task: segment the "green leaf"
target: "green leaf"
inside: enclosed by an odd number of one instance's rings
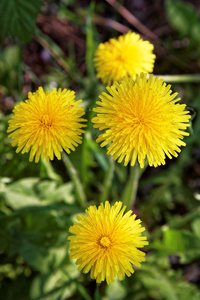
[[[55,203],[60,201],[64,201],[66,203],[71,204],[75,202],[74,196],[72,193],[73,189],[73,185],[71,182],[64,184],[63,184],[58,187],[54,181],[49,181],[45,180],[47,181],[42,181],[37,187],[37,191],[39,192],[40,198],[44,198],[46,203],[48,202],[51,203]]]
[[[43,275],[39,276],[34,279],[31,287],[30,298],[32,300],[59,300],[57,299],[63,300],[68,299],[74,293],[76,289],[75,284],[68,279],[63,273],[62,270],[57,270],[47,275]]]
[[[199,299],[199,292],[196,286],[190,283],[183,280],[178,272],[176,272],[173,270],[165,270],[161,269],[154,264],[154,265],[146,263],[142,265],[142,267],[136,276],[138,276],[140,281],[142,282],[145,288],[149,290],[150,298],[154,299],[179,300],[186,300],[190,299],[195,300]]]
[[[197,235],[199,239],[200,237],[200,229],[199,231],[200,227],[200,216],[197,216],[192,223],[191,226],[193,230],[193,231],[196,235],[196,237]]]
[[[195,41],[199,43],[200,43],[200,22],[199,22],[195,24],[194,24],[192,28],[191,29],[191,35],[194,40]]]
[[[183,36],[188,35],[193,25],[198,22],[198,16],[197,12],[194,7],[190,3],[186,2],[170,0],[166,0],[168,1],[165,1],[166,15],[168,20],[172,27],[176,30]]]
[[[63,299],[68,299],[74,293],[76,289],[76,285],[72,281],[73,278],[77,278],[79,276],[79,272],[77,271],[77,267],[72,261],[71,263],[64,267],[53,271],[48,274],[44,275],[37,276],[33,281],[30,292],[30,296],[31,300],[47,300],[49,299],[54,300]]]
[[[46,248],[37,246],[25,240],[23,240],[20,245],[19,252],[20,256],[31,266],[35,269],[43,273],[48,273],[50,272],[57,267],[63,262],[66,257],[67,253],[65,247],[57,248]]]
[[[179,299],[184,300],[193,299],[191,300],[196,300],[200,299],[200,294],[196,286],[188,282],[182,281],[181,282],[177,282],[176,287],[176,291],[178,298]]]
[[[164,231],[163,241],[161,242],[157,240],[152,244],[153,248],[155,248],[161,253],[165,255],[176,255],[180,256],[182,264],[183,263],[188,263],[200,257],[200,238],[192,233],[188,231],[184,230],[168,230]]]
[[[0,216],[0,248],[2,252],[8,249],[9,253],[14,254],[21,254],[28,263],[38,269],[46,270],[53,260],[57,267],[56,253],[58,252],[58,257],[61,258],[60,251],[66,253],[67,239],[67,231],[72,222],[70,218],[65,213],[63,209],[59,209],[57,205],[58,211],[55,207],[50,210],[42,210],[33,211],[25,209],[22,214],[22,210],[10,215],[2,214]],[[41,262],[43,257],[46,257],[44,264]],[[44,209],[44,207],[40,208]]]
[[[39,181],[39,178],[25,178],[6,185],[6,184],[2,183],[2,188],[0,185],[0,190],[7,204],[12,208],[16,210],[36,205],[43,205],[49,203],[57,203],[62,201],[66,203],[70,204],[74,203],[74,196],[72,193],[73,188],[73,184],[69,182],[70,183],[63,184],[58,187],[56,181],[47,180]]]
[[[40,203],[37,197],[25,195],[25,194],[15,192],[7,190],[5,193],[2,193],[7,204],[8,205],[13,209],[18,209],[30,206],[30,205],[32,206],[36,205],[40,205]]]
[[[187,231],[175,230],[168,230],[164,232],[164,240],[163,238],[164,245],[167,249],[171,249],[173,251],[186,251],[184,250],[189,249],[192,247],[193,249],[197,248],[200,244],[200,241],[198,241],[198,238],[191,233]]]
[[[39,205],[40,203],[38,198],[34,195],[33,190],[33,186],[40,180],[37,178],[29,178],[27,179],[23,179],[10,184],[9,184],[3,188],[2,193],[3,196],[7,204],[8,205],[13,209],[18,209],[32,205]]]
[[[39,178],[31,177],[29,178],[27,178],[21,179],[12,183],[8,185],[7,184],[7,188],[11,191],[15,193],[26,194],[28,196],[35,196],[35,194],[33,190],[35,185],[39,182]]]
[[[173,300],[179,300],[176,294],[175,290],[173,286],[173,281],[168,278],[167,274],[158,268],[151,265],[151,266],[147,265],[142,266],[143,271],[145,272],[140,273],[139,277],[145,288],[149,289],[152,293],[161,294],[160,296],[159,294],[159,299]],[[155,298],[153,297],[153,299],[158,299],[157,297]],[[154,296],[155,295],[150,295],[153,296]]]
[[[0,26],[1,30],[0,35],[0,39],[3,40],[6,36],[11,35],[20,39],[26,42],[29,42],[33,33],[34,33],[34,29],[36,18],[40,11],[41,10],[42,2],[41,0],[28,1],[20,0],[0,0]]]

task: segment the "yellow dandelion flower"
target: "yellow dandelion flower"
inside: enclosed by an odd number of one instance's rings
[[[185,110],[186,105],[177,103],[181,98],[175,98],[178,93],[172,93],[171,89],[171,85],[166,85],[162,79],[155,78],[151,74],[148,81],[145,74],[140,74],[134,82],[131,78],[124,78],[121,83],[117,83],[111,87],[106,87],[110,95],[104,92],[100,97],[101,101],[96,102],[100,106],[93,109],[98,115],[92,119],[95,128],[106,131],[98,137],[97,142],[101,142],[101,148],[109,144],[107,155],[114,155],[114,160],[118,159],[120,163],[124,160],[125,167],[131,159],[131,166],[134,166],[137,157],[141,168],[143,168],[146,156],[150,166],[158,167],[157,166],[165,163],[166,154],[171,160],[172,156],[177,157],[181,146],[185,146],[185,143],[182,141],[183,137],[190,134],[184,131],[189,125],[189,121],[190,117],[189,112]]]
[[[119,36],[119,38],[112,38],[107,42],[99,44],[99,45],[95,53],[94,62],[97,73],[97,77],[101,79],[104,84],[111,85],[115,81],[120,80],[124,77],[132,77],[143,72],[150,73],[153,71],[155,56],[153,53],[154,46],[148,41],[143,41],[138,34],[129,31],[127,34]]]
[[[35,162],[38,162],[40,158],[46,158],[46,161],[53,160],[54,155],[59,159],[61,159],[61,153],[63,149],[69,154],[72,149],[74,152],[76,146],[82,142],[80,135],[85,131],[80,128],[87,126],[80,123],[87,120],[81,118],[84,114],[83,107],[77,107],[83,100],[75,101],[75,95],[74,91],[67,90],[55,89],[51,92],[44,92],[42,86],[34,93],[29,92],[27,100],[16,105],[13,111],[14,114],[9,122],[8,132],[12,134],[8,135],[13,139],[12,146],[17,146],[16,153],[22,151],[22,154],[30,151],[30,156],[29,160],[33,161],[35,155]]]
[[[116,202],[114,206],[110,207],[109,201],[105,201],[105,207],[103,203],[97,208],[94,206],[90,206],[86,211],[86,216],[82,215],[77,217],[78,222],[75,222],[73,226],[70,227],[69,232],[75,235],[73,236],[69,236],[70,244],[70,257],[73,259],[77,259],[76,264],[80,265],[78,269],[79,271],[83,269],[83,273],[88,273],[91,268],[90,277],[99,283],[102,281],[106,280],[109,285],[114,280],[117,275],[120,281],[125,275],[130,276],[134,271],[132,265],[140,267],[140,262],[144,261],[145,253],[137,249],[142,247],[148,244],[145,237],[140,234],[146,229],[140,225],[141,221],[139,219],[135,220],[136,215],[133,215],[131,210],[124,214],[126,206],[122,206],[122,202]]]

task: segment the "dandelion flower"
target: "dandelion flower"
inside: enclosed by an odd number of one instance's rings
[[[131,78],[124,78],[121,83],[117,83],[111,87],[106,87],[110,95],[104,92],[100,97],[101,101],[96,102],[100,106],[93,109],[97,114],[92,120],[94,127],[106,131],[98,137],[97,142],[101,142],[101,148],[109,144],[107,155],[113,155],[114,160],[118,159],[119,164],[124,160],[125,167],[131,159],[131,166],[134,166],[137,157],[141,168],[143,168],[145,159],[147,157],[149,165],[156,167],[165,163],[166,154],[171,160],[172,156],[177,157],[181,146],[185,146],[185,143],[182,141],[183,137],[189,135],[185,130],[189,126],[189,121],[190,117],[189,112],[185,110],[186,105],[177,103],[181,99],[176,97],[177,93],[172,93],[171,86],[164,83],[162,79],[155,78],[151,74],[148,81],[145,74],[140,74],[134,82]]]
[[[153,53],[154,46],[150,42],[142,40],[138,34],[129,31],[127,34],[122,35],[117,38],[112,38],[107,42],[99,44],[94,58],[94,62],[97,72],[97,77],[101,79],[104,84],[111,85],[115,80],[120,80],[124,77],[132,77],[142,72],[151,73],[153,70],[155,56]]]
[[[133,215],[131,210],[124,214],[126,206],[122,206],[122,202],[116,202],[114,206],[110,207],[109,201],[105,201],[105,207],[103,203],[97,208],[94,206],[90,206],[86,211],[86,216],[82,215],[77,217],[78,222],[75,222],[73,226],[70,227],[69,232],[75,235],[73,236],[69,236],[70,244],[70,257],[73,259],[77,259],[76,264],[79,265],[78,271],[83,269],[83,273],[88,273],[91,269],[90,277],[99,283],[102,281],[106,280],[108,284],[114,281],[116,274],[121,281],[125,275],[130,276],[134,271],[132,265],[140,267],[140,262],[144,261],[145,253],[137,249],[142,247],[148,244],[145,237],[140,234],[146,229],[140,225],[141,221],[139,219],[135,220],[136,215]]]
[[[44,92],[42,86],[34,93],[29,92],[27,100],[16,105],[13,111],[14,114],[9,122],[9,127],[7,131],[11,133],[9,136],[13,139],[12,146],[17,146],[16,153],[22,151],[22,154],[30,151],[30,156],[29,160],[33,161],[35,155],[35,162],[38,162],[40,158],[46,158],[46,161],[53,160],[54,154],[58,159],[62,159],[60,152],[64,150],[69,154],[71,150],[75,151],[75,146],[81,143],[81,133],[83,133],[82,127],[87,126],[80,123],[87,120],[81,118],[84,114],[82,107],[77,106],[83,101],[81,100],[74,102],[75,95],[74,91],[67,90],[55,89],[51,92]]]

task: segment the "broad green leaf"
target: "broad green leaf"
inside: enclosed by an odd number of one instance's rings
[[[58,211],[54,210],[50,211],[38,211],[35,215],[34,211],[33,213],[24,213],[21,217],[23,221],[23,227],[21,230],[30,234],[30,233],[39,231],[37,232],[41,234],[48,234],[48,238],[51,239],[51,236],[56,235],[56,233],[61,232],[67,232],[68,227],[73,224],[72,223],[70,219],[70,218],[65,215],[62,210]]]
[[[163,270],[160,270],[152,265],[150,266],[146,264],[141,267],[145,271],[140,273],[139,277],[145,287],[151,291],[151,295],[154,296],[154,293],[159,294],[159,299],[174,300],[179,300],[176,294],[173,284],[173,280],[170,280],[167,275]],[[158,299],[157,297],[154,299]]]
[[[161,253],[165,255],[176,255],[180,256],[182,264],[183,263],[188,263],[200,257],[200,238],[192,233],[188,231],[184,230],[168,230],[164,231],[163,241],[161,242],[157,240],[152,245],[153,248],[155,248]]]
[[[66,248],[68,245],[67,239],[68,229],[72,222],[72,221],[58,205],[59,211],[56,211],[56,207],[46,210],[42,207],[36,211],[28,209],[20,210],[10,215],[2,214],[0,216],[0,248],[2,252],[8,249],[10,254],[21,254],[27,262],[27,263],[36,268],[46,268],[46,265],[44,266],[40,263],[41,257],[46,256],[45,263],[49,265],[48,259],[53,255],[52,252],[58,252],[58,257],[61,258],[59,250],[64,248],[64,253],[66,253]],[[53,256],[52,260],[57,264],[55,257]],[[31,247],[36,250],[32,253]],[[37,257],[40,261],[38,263]]]
[[[50,203],[55,203],[60,201],[64,201],[66,203],[70,204],[74,203],[74,196],[72,193],[73,189],[73,185],[71,182],[64,184],[61,185],[57,187],[56,183],[54,181],[44,180],[46,181],[42,181],[37,187],[38,194],[41,199],[45,199],[45,203],[49,202]]]
[[[73,193],[72,195],[73,188],[73,184],[71,183],[66,183],[57,188],[52,194],[49,194],[46,198],[49,202],[53,202],[64,201],[66,203],[70,204],[74,203],[75,199]]]
[[[16,193],[24,194],[28,196],[35,196],[34,190],[34,186],[39,182],[39,178],[33,178],[29,177],[31,178],[24,178],[9,184],[7,187],[8,190],[13,192]]]
[[[59,204],[45,205],[42,206],[38,205],[32,206],[28,206],[24,208],[18,209],[14,214],[14,215],[19,216],[23,215],[27,213],[33,213],[31,214],[41,213],[47,211],[61,211],[66,214],[68,215],[71,214],[75,214],[80,213],[80,209],[78,206],[74,205],[69,205],[58,203]],[[8,217],[10,217],[9,215]]]
[[[35,269],[43,273],[48,273],[59,266],[65,259],[67,255],[67,251],[65,247],[59,248],[46,248],[37,246],[25,240],[23,240],[20,245],[19,252],[20,256],[31,266]]]
[[[42,180],[36,187],[35,185],[35,189],[34,191],[38,196],[39,197],[41,198],[39,199],[44,199],[53,193],[56,189],[57,185],[55,181],[47,180]]]
[[[7,204],[8,205],[13,209],[18,209],[26,207],[32,205],[40,205],[40,202],[37,196],[36,197],[33,191],[33,186],[40,180],[37,178],[29,178],[27,179],[23,179],[3,186],[0,191]]]
[[[22,0],[0,0],[0,27],[1,28],[0,37],[2,39],[9,35],[13,35],[11,36],[16,37],[26,42],[30,42],[31,36],[34,32],[34,28],[37,16],[41,10],[42,2],[41,0],[32,0],[28,1]]]
[[[74,196],[72,193],[73,187],[73,183],[68,183],[58,186],[55,181],[47,180],[41,181],[37,178],[25,178],[6,185],[7,184],[2,184],[2,188],[0,185],[0,191],[4,197],[8,205],[15,210],[30,206],[37,205],[43,205],[47,203],[57,203],[62,201],[66,203],[70,204],[74,203]]]
[[[40,202],[38,198],[33,196],[29,196],[25,194],[19,193],[13,191],[7,190],[6,192],[2,193],[7,204],[8,205],[13,209],[18,209],[30,206],[36,205],[40,205]]]
[[[75,265],[73,261],[72,261],[63,267],[53,271],[48,274],[38,276],[33,280],[31,288],[30,293],[31,300],[46,300],[50,299],[53,300],[64,299],[62,300],[67,299],[74,293],[76,289],[76,285],[72,281],[72,280],[77,278],[80,274],[77,270],[77,266]]]
[[[167,0],[166,2],[165,0],[166,15],[168,20],[172,27],[176,30],[183,36],[188,35],[193,25],[198,22],[198,14],[193,5],[188,2],[177,1],[171,0]]]
[[[178,272],[176,272],[173,270],[167,270],[161,269],[155,265],[152,265],[147,263],[142,265],[140,272],[136,275],[140,280],[143,284],[145,288],[149,290],[149,293],[152,299],[175,300],[189,300],[187,299],[198,300],[199,298],[199,292],[196,286],[190,283],[183,280]]]

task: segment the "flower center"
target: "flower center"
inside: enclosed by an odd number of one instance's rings
[[[40,125],[44,127],[50,127],[52,124],[52,119],[51,121],[49,115],[43,115],[40,119]]]
[[[135,120],[135,124],[138,126],[142,127],[142,128],[147,126],[147,121],[143,118],[145,117],[138,116]]]
[[[125,60],[124,55],[120,53],[120,54],[117,55],[116,60],[120,62],[124,62]]]
[[[110,239],[107,237],[105,236],[101,238],[100,241],[100,245],[105,248],[109,247],[111,243]]]

